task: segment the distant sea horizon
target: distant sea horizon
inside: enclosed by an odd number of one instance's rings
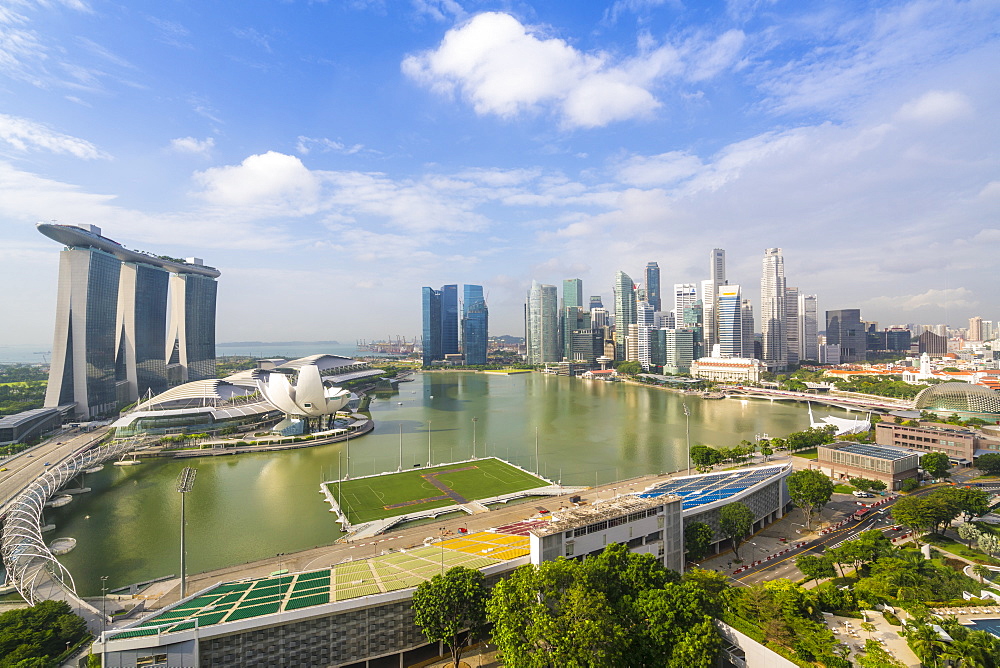
[[[357,350],[356,343],[349,344],[332,341],[295,341],[263,342],[257,341],[225,342],[216,344],[216,353],[219,357],[236,355],[262,358],[277,357],[292,359],[318,354],[329,354],[349,357],[366,356],[364,357],[383,356],[377,353]],[[0,364],[47,364],[51,357],[51,344],[44,345],[32,344],[15,344],[11,345],[0,345]]]

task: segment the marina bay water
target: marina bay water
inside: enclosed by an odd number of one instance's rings
[[[763,434],[778,436],[810,426],[805,404],[759,400],[708,400],[644,386],[587,381],[534,373],[506,376],[467,372],[417,373],[413,382],[401,383],[399,393],[377,397],[370,406],[376,430],[350,442],[350,476],[355,477],[427,464],[429,448],[432,463],[464,460],[476,456],[497,456],[567,485],[593,485],[650,473],[675,471],[686,467],[685,401],[690,409],[690,442],[728,447]],[[47,510],[46,520],[57,526],[48,536],[77,538],[77,548],[61,558],[84,596],[99,593],[101,576],[107,575],[110,588],[179,573],[179,497],[174,482],[184,465],[199,469],[193,490],[186,496],[188,572],[208,570],[330,543],[342,534],[319,489],[320,482],[348,473],[346,443],[279,452],[189,459],[152,459],[135,466],[110,466],[87,477],[85,485],[94,489],[62,508]],[[817,409],[818,415],[848,415],[837,409]]]

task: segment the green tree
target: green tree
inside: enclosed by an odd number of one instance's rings
[[[824,556],[818,556],[805,554],[797,557],[795,562],[796,566],[808,580],[818,580],[837,576],[831,559]]]
[[[936,525],[936,515],[931,507],[923,497],[906,497],[898,500],[892,507],[892,516],[895,521],[917,532],[928,532]]]
[[[832,481],[819,470],[804,469],[795,472],[788,476],[787,481],[789,496],[793,503],[803,511],[807,530],[811,529],[811,522],[814,514],[818,512],[831,499],[834,487]]]
[[[625,361],[620,363],[616,367],[616,369],[619,373],[632,376],[642,373],[643,371],[641,364],[636,361]]]
[[[856,656],[856,661],[861,668],[906,668],[906,666],[886,651],[880,644],[873,640],[869,639],[865,643],[863,655]]]
[[[709,446],[701,444],[692,445],[690,452],[691,462],[700,470],[707,470],[716,464],[720,463],[723,459],[722,453],[718,450]]]
[[[422,629],[428,640],[444,642],[450,650],[455,668],[458,668],[462,653],[485,628],[487,591],[483,583],[483,574],[478,570],[457,566],[420,584],[414,593],[412,601],[414,616],[414,623]],[[468,631],[464,639],[461,634]]]
[[[907,478],[901,483],[900,490],[907,493],[915,490],[919,488],[919,481],[915,478]]]
[[[1000,475],[1000,453],[988,453],[975,458],[975,465],[983,474]]]
[[[906,629],[906,641],[922,663],[935,666],[937,657],[944,652],[944,644],[937,631],[928,625],[908,625]]]
[[[754,520],[752,511],[744,504],[740,502],[733,502],[722,507],[719,512],[719,527],[724,534],[731,539],[734,553],[737,559],[739,559],[738,549],[740,544],[751,535]]]
[[[973,523],[964,523],[958,527],[957,532],[960,538],[967,541],[967,545],[971,547],[973,542],[977,542],[982,533]]]
[[[43,601],[33,607],[11,610],[0,615],[0,668],[9,668],[29,660],[43,660],[46,665],[53,659],[65,651],[67,643],[73,645],[88,636],[85,620],[72,613],[67,603],[60,601]]]
[[[933,478],[943,478],[947,477],[951,466],[948,456],[944,453],[940,452],[932,452],[924,454],[920,458],[920,466]]]
[[[714,533],[710,526],[702,522],[694,522],[684,528],[685,550],[690,561],[698,561],[707,555]]]
[[[979,578],[980,585],[984,582],[984,578],[986,578],[990,575],[991,571],[988,567],[982,564],[976,564],[972,566],[971,572]]]
[[[872,491],[876,482],[877,481],[873,480],[862,478],[851,478],[850,483],[859,490],[866,492]],[[884,488],[884,482],[883,484],[883,490]]]

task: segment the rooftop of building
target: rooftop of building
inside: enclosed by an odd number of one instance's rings
[[[641,498],[653,498],[668,494],[679,495],[683,500],[683,510],[687,510],[717,501],[727,499],[759,485],[767,484],[792,471],[789,464],[757,468],[752,468],[708,474],[679,477],[653,486],[638,495]]]
[[[109,253],[124,262],[140,263],[158,267],[174,273],[199,275],[211,278],[217,278],[222,274],[217,269],[203,264],[190,262],[126,248],[119,243],[101,235],[100,228],[93,227],[89,229],[73,225],[63,225],[38,222],[37,227],[40,233],[69,247],[79,247],[92,248]]]
[[[682,499],[676,495],[663,494],[651,497],[628,495],[618,497],[587,506],[582,506],[562,511],[554,515],[549,522],[529,528],[530,533],[537,536],[545,536],[589,525],[600,521],[624,516],[658,507]]]
[[[60,410],[56,408],[38,408],[31,409],[14,414],[0,417],[0,427],[6,428],[17,427],[47,415],[56,413]]]
[[[841,441],[834,443],[820,446],[821,448],[834,450],[891,461],[895,461],[909,456],[919,454],[912,451],[891,447]]]

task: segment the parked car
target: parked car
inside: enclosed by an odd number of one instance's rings
[[[871,498],[875,495],[861,490],[856,490],[852,492],[854,496],[860,498]]]

